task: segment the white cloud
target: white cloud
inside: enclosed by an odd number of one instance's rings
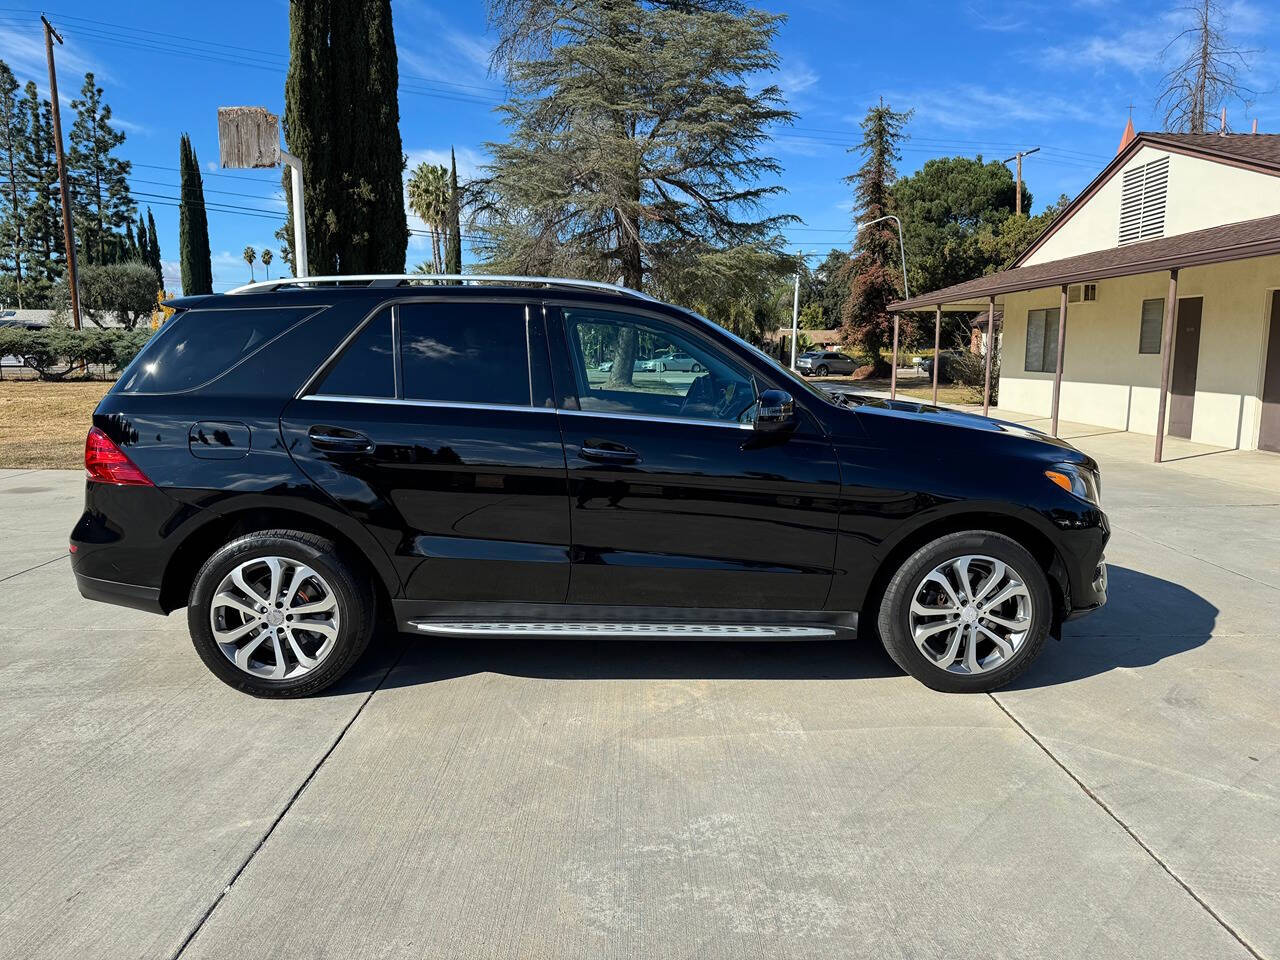
[[[919,129],[934,127],[968,131],[990,128],[995,122],[1049,122],[1067,119],[1083,123],[1099,124],[1101,114],[1077,98],[1070,99],[1021,87],[1008,93],[975,84],[956,84],[942,89],[895,93],[886,99],[915,105],[913,120]],[[847,117],[845,122],[854,123],[861,118]]]
[[[820,79],[819,75],[802,59],[796,59],[783,66],[774,77],[774,81],[789,99],[802,92],[814,86]]]
[[[48,68],[45,47],[39,19],[33,15],[30,28],[0,27],[0,50],[21,85],[34,80],[42,94],[48,96]],[[110,74],[101,67],[70,38],[62,45],[55,44],[55,59],[59,82],[60,102],[78,94],[85,72],[94,72],[99,85],[110,79]]]

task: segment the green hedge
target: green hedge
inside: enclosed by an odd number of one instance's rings
[[[137,354],[154,333],[148,328],[129,331],[122,329],[74,329],[57,325],[37,330],[9,327],[0,327],[0,357],[15,356],[45,380],[60,380],[79,372],[87,364],[99,364],[121,371]]]

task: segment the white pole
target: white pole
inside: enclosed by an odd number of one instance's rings
[[[294,224],[294,277],[301,278],[308,276],[303,175],[300,158],[281,150],[281,159],[290,167],[293,216]]]
[[[795,277],[793,304],[793,323],[791,337],[791,350],[790,367],[793,372],[796,370],[796,361],[798,334],[798,311],[799,289],[800,272],[798,267]],[[800,253],[801,258],[800,262],[803,263],[803,253]]]

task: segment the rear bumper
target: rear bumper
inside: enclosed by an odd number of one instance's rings
[[[120,582],[92,577],[76,572],[77,587],[81,595],[87,599],[115,604],[151,613],[162,614],[166,613],[160,603],[160,588]]]

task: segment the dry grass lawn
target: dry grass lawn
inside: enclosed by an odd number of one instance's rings
[[[930,378],[921,376],[903,375],[897,381],[897,395],[901,397],[932,402],[932,382]],[[962,385],[939,383],[938,398],[939,404],[963,405],[981,402],[981,391]],[[828,377],[826,378],[813,378],[818,382],[830,382],[844,384],[852,391],[882,392],[886,394],[890,391],[890,379],[870,378],[859,380],[854,380],[847,377]]]
[[[101,381],[49,382],[0,380],[0,468],[57,468],[74,469],[82,467],[85,438],[90,427],[93,409],[112,383]]]

